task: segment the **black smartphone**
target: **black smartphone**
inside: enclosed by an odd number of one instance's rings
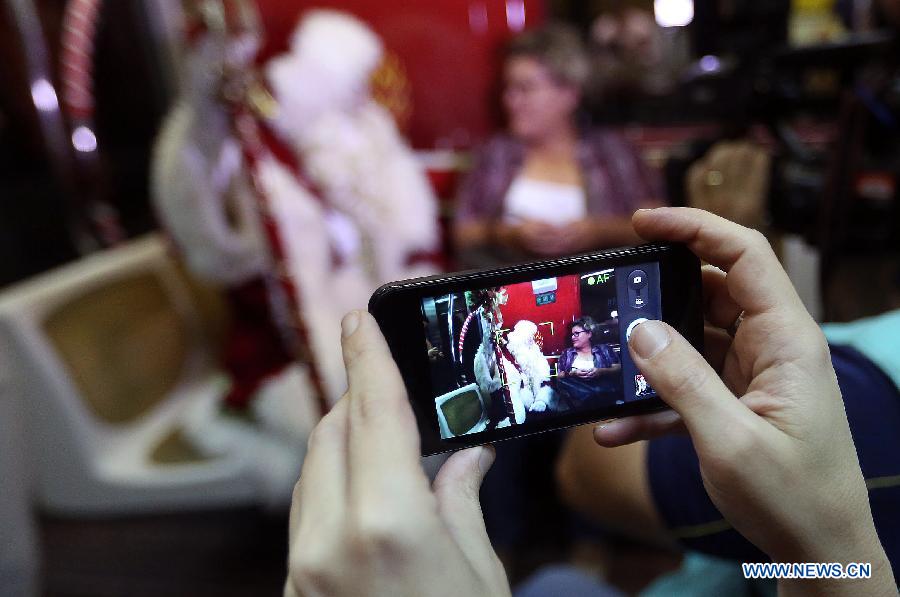
[[[388,283],[377,290],[370,299],[369,310],[378,322],[406,384],[421,436],[423,456],[579,424],[660,409],[666,407],[632,361],[626,344],[632,330],[641,320],[658,319],[668,322],[702,352],[703,328],[700,260],[684,246],[676,244],[651,244],[486,270],[478,270]]]

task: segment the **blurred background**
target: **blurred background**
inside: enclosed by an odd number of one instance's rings
[[[277,595],[285,575],[287,509],[310,427],[344,390],[337,327],[344,311],[363,307],[376,286],[393,279],[638,242],[626,221],[633,209],[653,205],[696,205],[760,230],[769,238],[808,308],[819,321],[846,322],[900,308],[900,219],[896,179],[900,170],[898,35],[900,3],[890,0],[434,0],[420,4],[389,0],[3,0],[0,17],[0,502],[0,595]],[[631,594],[680,565],[680,553],[607,534],[588,544],[558,530],[567,512],[555,495],[550,454],[523,484],[484,496],[488,525],[514,582],[548,561],[577,559],[606,570],[612,583]],[[536,496],[514,513],[535,523],[513,533],[504,519],[505,490]]]

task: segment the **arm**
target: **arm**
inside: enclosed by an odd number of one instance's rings
[[[400,375],[374,319],[364,312],[352,312],[342,322],[342,346],[350,389],[314,429],[291,507],[289,570],[284,596],[443,595],[449,592],[477,596],[510,595],[509,586],[502,566],[488,540],[478,500],[480,484],[494,457],[490,447],[479,447],[456,452],[443,464],[432,486],[420,465],[418,431]]]
[[[513,249],[522,249],[521,227],[500,221],[496,219],[484,217],[459,220],[454,227],[453,237],[456,248],[461,252],[485,248],[485,247],[500,246]]]
[[[614,364],[607,367],[596,367],[588,371],[574,372],[573,375],[579,377],[587,379],[591,379],[599,377],[603,375],[609,375],[618,373],[621,369],[621,364]]]
[[[480,249],[499,242],[511,242],[510,228],[496,221],[496,198],[487,196],[493,171],[500,167],[496,142],[484,146],[474,158],[472,167],[461,182],[455,201],[453,236],[454,243],[458,251],[462,252]]]
[[[569,357],[569,349],[565,349],[561,354],[557,362],[557,376],[561,378],[565,377],[569,375],[569,369],[571,366],[571,360]]]
[[[634,230],[630,216],[610,216],[594,216],[560,227],[543,224],[538,227],[532,224],[530,228],[522,227],[513,227],[505,234],[510,234],[520,247],[535,255],[549,257],[621,246],[639,245],[643,240]]]
[[[579,250],[588,250],[613,247],[639,244],[643,241],[634,230],[630,216],[592,217],[582,223],[583,231],[576,230],[576,235],[581,235]]]
[[[617,374],[621,369],[621,365],[618,361],[618,357],[609,345],[605,344],[599,344],[594,347],[594,359],[595,367],[589,371],[582,372],[579,376],[585,378],[596,378],[604,375]]]
[[[715,266],[705,270],[706,317],[720,350],[710,355],[711,366],[677,331],[659,320],[637,325],[628,346],[635,364],[674,411],[625,418],[603,424],[594,431],[595,440],[603,446],[616,446],[684,429],[691,435],[708,495],[733,527],[777,562],[872,562],[874,576],[868,580],[781,581],[782,595],[897,595],[889,563],[875,531],[866,490],[825,339],[807,312],[763,235],[700,210],[664,208],[635,214],[634,226],[644,239],[684,242],[702,259]],[[744,318],[733,339],[724,332],[741,313]]]

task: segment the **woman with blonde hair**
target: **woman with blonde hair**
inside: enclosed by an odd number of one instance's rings
[[[490,140],[476,158],[474,168],[461,187],[454,236],[463,261],[473,264],[516,261],[531,256],[555,256],[638,242],[629,219],[634,210],[656,204],[661,193],[657,177],[646,168],[637,154],[624,138],[612,131],[579,127],[577,120],[583,89],[590,74],[590,64],[578,34],[564,25],[554,24],[524,33],[512,40],[505,53],[503,105],[508,119],[508,131]]]

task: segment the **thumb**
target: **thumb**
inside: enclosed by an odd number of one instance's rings
[[[669,325],[661,321],[652,320],[637,324],[629,340],[630,353],[635,364],[663,400],[680,415],[693,439],[705,442],[711,441],[729,428],[727,423],[752,414],[732,393],[712,368],[690,343]]]
[[[495,457],[495,452],[492,446],[481,446],[456,452],[443,464],[434,482],[433,487],[440,515],[459,548],[476,567],[482,562],[493,562],[494,554],[485,527],[479,497],[481,484]]]

